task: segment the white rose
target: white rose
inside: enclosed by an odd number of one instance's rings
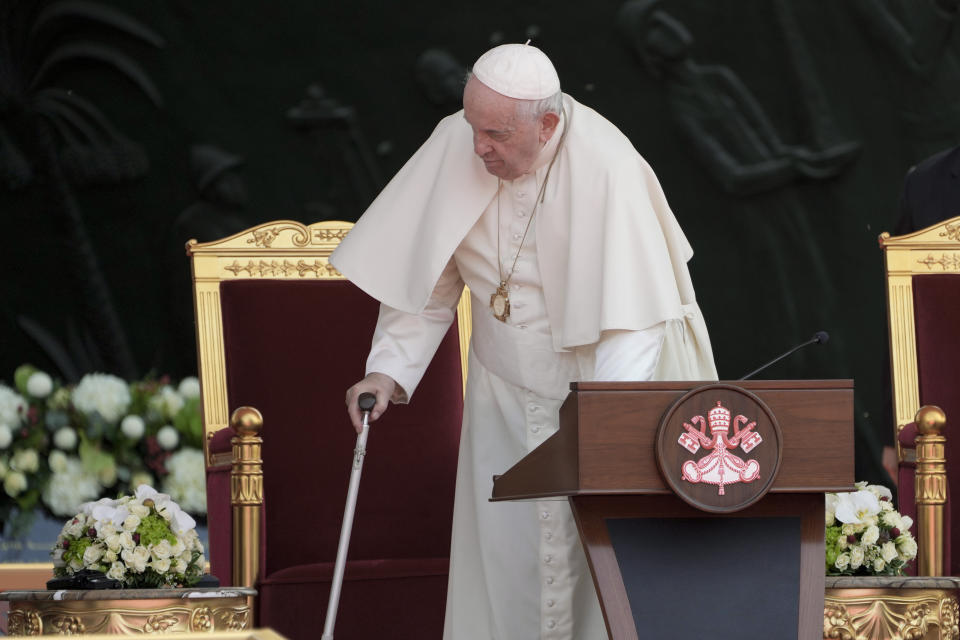
[[[154,560],[151,562],[151,566],[155,572],[160,574],[164,574],[168,572],[171,566],[171,560],[168,558],[164,558],[162,559]]]
[[[126,569],[123,563],[114,561],[105,575],[109,578],[122,581],[125,577]]]
[[[886,568],[886,563],[881,556],[874,560],[873,565],[874,571],[878,573],[882,572]]]
[[[67,456],[61,451],[53,450],[48,457],[48,464],[52,472],[57,473],[65,473],[68,469],[68,463]]]
[[[130,550],[134,549],[136,545],[133,539],[131,531],[122,531],[119,535],[121,547],[125,550]]]
[[[190,376],[183,379],[178,386],[178,392],[185,398],[190,399],[200,397],[200,386],[198,378]]]
[[[64,533],[68,536],[76,538],[81,536],[83,533],[83,524],[79,519],[74,519],[69,522],[64,529]]]
[[[843,550],[847,549],[850,544],[846,536],[842,536],[837,539],[836,544],[838,549]]]
[[[3,483],[4,489],[8,496],[15,498],[23,491],[27,488],[27,479],[25,475],[18,471],[10,471],[6,476]]]
[[[877,542],[879,535],[879,528],[875,525],[870,525],[863,534],[861,538],[861,542],[866,545],[871,545]]]
[[[130,439],[135,441],[140,439],[143,435],[145,431],[145,422],[139,415],[128,415],[121,421],[121,430],[124,435]]]
[[[905,515],[901,517],[901,524],[900,528],[901,532],[905,532],[910,530],[914,521],[913,521],[911,517]]]
[[[0,450],[8,448],[12,442],[13,438],[12,431],[8,425],[4,424],[0,424]]]
[[[888,512],[895,511],[892,502],[888,501],[881,501],[881,512]]]
[[[828,509],[825,513],[825,524],[827,527],[835,525],[835,516],[833,512]]]
[[[179,537],[173,546],[172,545],[171,554],[173,556],[179,556],[185,552],[186,548],[184,543]]]
[[[904,533],[896,539],[898,548],[905,558],[910,559],[916,557],[917,551],[917,544],[914,538],[908,533]]]
[[[112,520],[101,522],[99,522],[97,526],[99,536],[105,538],[119,534],[117,527]]]
[[[74,572],[81,571],[84,567],[81,561],[75,558],[69,562],[69,568]]]
[[[132,550],[125,550],[120,554],[128,568],[135,573],[141,573],[147,568],[147,564],[149,560],[149,553],[145,547],[141,546],[137,546]]]
[[[64,450],[73,450],[77,443],[77,437],[76,432],[71,426],[63,426],[56,431],[53,438],[54,444],[57,448]]]
[[[130,532],[134,532],[141,522],[141,519],[137,516],[131,513],[124,521],[122,526],[124,530]]]
[[[169,558],[173,553],[172,547],[168,540],[164,539],[158,543],[154,544],[150,550],[153,558],[159,560]]]
[[[149,515],[150,511],[149,507],[147,507],[141,504],[132,504],[129,508],[131,514],[135,515],[142,519]]]
[[[174,573],[182,575],[187,571],[188,567],[188,563],[182,559],[177,559],[174,565],[173,570]]]
[[[881,522],[888,527],[893,528],[899,528],[902,523],[899,514],[894,511],[886,511],[881,514]]]
[[[117,561],[118,557],[119,550],[113,551],[115,550],[109,550],[104,553],[102,559],[103,563],[108,564]]]
[[[853,569],[857,569],[864,564],[865,556],[863,547],[859,545],[855,545],[850,548],[850,567]]]
[[[843,524],[841,528],[841,533],[844,537],[855,533],[855,528],[853,524]]]
[[[16,452],[12,457],[10,465],[12,469],[26,473],[35,473],[39,468],[39,458],[36,450],[32,449],[25,449]]]
[[[58,539],[58,543],[52,552],[51,555],[53,561],[53,565],[58,568],[66,566],[66,564],[62,558],[64,551],[65,551],[62,546],[62,539]]]
[[[875,495],[880,500],[892,501],[892,494],[891,490],[884,486],[880,485],[867,485],[866,489]]]
[[[105,537],[104,541],[107,547],[111,552],[118,553],[122,550],[123,546],[122,545],[121,539],[119,534],[114,533]]]
[[[842,571],[848,568],[850,561],[850,553],[842,553],[837,556],[835,563],[835,566],[838,570]]]
[[[881,552],[881,556],[886,563],[889,563],[893,560],[897,558],[898,554],[895,543],[892,541],[888,541],[882,545]]]
[[[157,432],[157,442],[163,449],[170,450],[175,449],[179,442],[179,435],[176,429],[170,425],[165,425]]]
[[[83,557],[84,564],[87,566],[91,566],[97,563],[102,557],[104,553],[104,549],[102,546],[94,544],[87,547],[84,552]]]
[[[53,382],[51,377],[47,374],[41,371],[37,371],[28,378],[26,385],[26,389],[29,395],[35,398],[41,399],[47,397],[53,390]]]

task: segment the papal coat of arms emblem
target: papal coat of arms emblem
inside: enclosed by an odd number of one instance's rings
[[[750,421],[744,415],[738,415],[732,420],[733,437],[730,437],[731,413],[719,400],[708,412],[706,421],[702,415],[695,416],[688,422],[683,423],[684,433],[680,435],[677,443],[692,453],[696,453],[702,446],[713,451],[699,460],[688,460],[682,464],[682,479],[692,483],[704,483],[718,486],[718,495],[724,495],[724,485],[753,482],[760,476],[760,465],[755,459],[746,461],[730,452],[738,447],[747,454],[763,442],[762,437],[755,431],[756,421]],[[705,432],[709,423],[710,436]]]

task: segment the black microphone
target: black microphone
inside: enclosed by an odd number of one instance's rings
[[[769,362],[738,379],[745,380],[764,370],[802,348],[812,344],[823,344],[829,341],[829,334],[825,331],[817,331],[811,339],[796,346]]]

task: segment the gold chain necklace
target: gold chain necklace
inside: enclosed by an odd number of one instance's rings
[[[545,190],[552,167],[557,157],[567,132],[566,119],[564,109],[564,130],[548,167],[531,213],[509,272],[505,278],[503,274],[503,264],[500,258],[501,252],[500,238],[502,234],[500,208],[500,201],[502,189],[502,180],[498,178],[497,203],[497,263],[500,282],[496,290],[490,297],[490,304],[494,317],[502,322],[506,322],[510,315],[509,283],[515,271],[516,265],[523,247],[524,242],[532,223],[538,207],[543,201],[545,194]]]

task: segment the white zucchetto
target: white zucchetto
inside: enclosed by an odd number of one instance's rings
[[[483,84],[500,94],[511,98],[529,100],[538,100],[547,98],[560,91],[559,77],[549,58],[538,48],[525,44],[506,44],[495,47],[483,54],[473,66],[472,73]]]

